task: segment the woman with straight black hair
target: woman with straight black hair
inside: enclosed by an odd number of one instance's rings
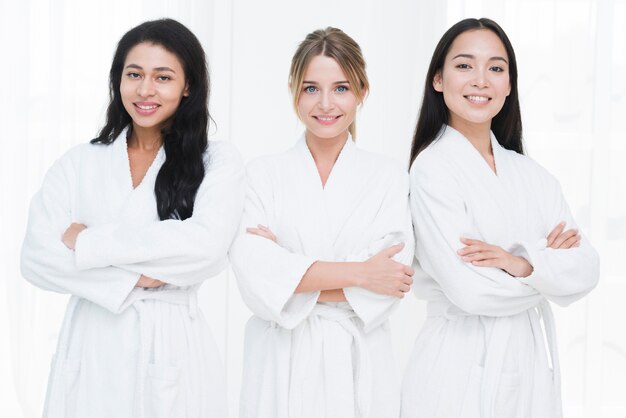
[[[583,297],[596,285],[598,278],[598,256],[586,238],[579,232],[556,179],[523,153],[521,120],[517,86],[517,69],[514,51],[508,38],[500,26],[490,19],[463,19],[445,33],[435,49],[426,79],[424,95],[411,152],[411,207],[416,241],[416,256],[426,275],[416,279],[413,288],[419,298],[428,300],[427,319],[418,337],[403,381],[402,416],[426,418],[516,418],[561,417],[560,379],[554,322],[549,301],[565,306]],[[545,327],[546,349],[541,319]]]
[[[59,159],[48,172],[41,188],[32,201],[27,231],[22,250],[22,273],[27,280],[44,289],[71,294],[50,375],[44,417],[226,417],[225,380],[217,347],[197,305],[197,292],[203,281],[225,269],[227,251],[236,231],[243,208],[243,164],[237,151],[227,143],[207,141],[209,80],[203,48],[197,38],[185,26],[170,18],[145,22],[127,32],[118,43],[110,71],[110,99],[105,126],[91,143],[76,146]]]

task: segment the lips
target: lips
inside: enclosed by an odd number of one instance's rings
[[[466,95],[465,98],[471,102],[477,104],[484,104],[488,103],[491,99],[491,98],[485,96],[471,95]]]
[[[133,103],[135,110],[141,115],[148,116],[154,114],[160,106],[158,103],[150,102],[136,102],[134,103]]]
[[[333,116],[331,115],[321,115],[319,116],[313,116],[313,118],[317,120],[320,124],[325,125],[331,125],[335,123],[342,115]]]

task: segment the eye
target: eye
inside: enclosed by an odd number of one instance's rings
[[[141,77],[139,73],[133,72],[129,72],[128,74],[127,72],[127,77],[131,79],[137,79]]]
[[[166,81],[171,80],[171,77],[170,77],[166,75],[161,75],[156,78],[160,81]]]
[[[492,66],[491,68],[490,66],[490,71],[497,72],[504,72],[505,70],[505,69],[499,66]]]
[[[317,90],[318,89],[314,86],[307,86],[302,90],[306,93],[315,93]]]
[[[349,91],[349,87],[345,85],[340,85],[336,87],[336,91],[339,93],[343,93]]]
[[[469,64],[461,63],[462,64],[458,64],[457,63],[456,68],[464,70],[465,69],[471,69],[471,66]]]

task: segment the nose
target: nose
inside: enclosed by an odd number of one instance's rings
[[[330,92],[324,91],[319,95],[318,107],[323,111],[331,110],[333,106],[333,102],[332,97]]]
[[[148,77],[146,77],[142,79],[137,88],[137,94],[141,97],[149,97],[155,94],[155,92],[154,81]]]
[[[488,86],[487,74],[486,74],[485,70],[481,69],[476,69],[472,83],[472,85],[479,88],[483,88]]]

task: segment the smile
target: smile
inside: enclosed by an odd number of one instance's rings
[[[467,95],[469,96],[463,96],[471,102],[481,104],[486,103],[491,99],[487,97],[481,96],[471,95]]]
[[[155,113],[159,106],[158,104],[154,103],[134,103],[135,108],[138,113],[142,115],[151,115],[151,114]]]
[[[323,125],[330,125],[336,122],[342,115],[334,116],[327,115],[323,116],[312,116]]]

